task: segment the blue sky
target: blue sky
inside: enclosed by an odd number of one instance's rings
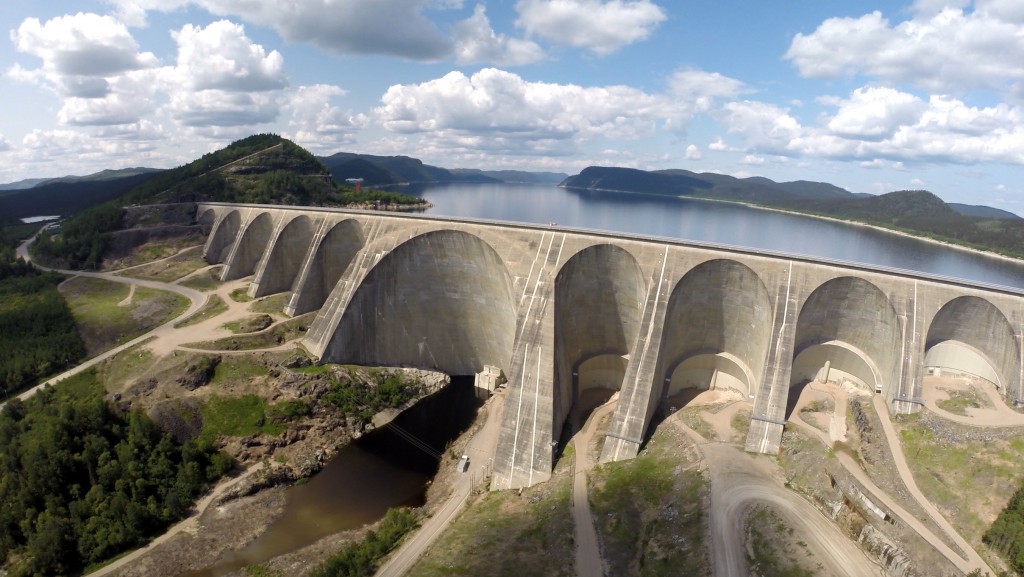
[[[852,191],[876,193],[924,188],[950,201],[985,204],[1024,214],[1024,2],[1009,0],[710,2],[651,0],[295,0],[272,2],[252,0],[44,0],[0,3],[0,20],[9,32],[0,49],[0,182],[134,166],[173,167],[255,132],[277,132],[322,155],[340,151],[410,155],[439,166],[576,172],[592,164],[654,169],[667,168],[831,182]]]

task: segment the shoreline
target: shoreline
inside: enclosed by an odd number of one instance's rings
[[[591,192],[611,192],[687,200],[712,202],[736,205],[759,210],[771,211],[784,214],[828,221],[841,224],[864,227],[904,237],[931,243],[979,255],[1007,261],[1019,264],[1024,264],[1024,258],[1014,257],[989,250],[985,250],[902,231],[854,220],[846,220],[841,218],[807,213],[775,207],[755,204],[750,202],[694,196],[672,195],[667,195],[655,193],[612,189],[560,187],[564,189]]]

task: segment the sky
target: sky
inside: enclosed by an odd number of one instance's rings
[[[173,168],[253,133],[278,133],[323,156],[342,151],[415,157],[446,168],[513,169],[575,173],[590,165],[624,166],[648,170],[674,168],[734,175],[829,182],[858,193],[926,188],[948,201],[987,205],[1024,214],[1024,2],[1018,0],[819,1],[565,0],[10,0],[0,3],[0,23],[9,33],[0,45],[0,183],[137,166]]]

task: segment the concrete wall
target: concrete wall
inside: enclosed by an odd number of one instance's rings
[[[618,388],[621,394],[604,443],[603,461],[634,457],[649,435],[652,416],[667,396],[695,389],[726,387],[744,392],[754,403],[747,450],[777,452],[788,411],[802,382],[816,377],[881,391],[893,412],[919,411],[925,366],[940,366],[982,376],[997,385],[1009,403],[1023,400],[1020,334],[1024,301],[1018,292],[953,283],[917,275],[688,243],[562,230],[546,227],[323,209],[200,204],[196,218],[212,227],[204,253],[209,262],[226,262],[225,279],[254,274],[254,294],[291,290],[288,314],[320,309],[302,344],[323,361],[431,368],[455,374],[474,374],[488,364],[503,369],[509,384],[493,471],[494,488],[529,486],[550,477],[554,444],[582,388]]]

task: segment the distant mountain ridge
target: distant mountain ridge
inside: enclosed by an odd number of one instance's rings
[[[425,164],[421,160],[406,156],[383,156],[345,152],[339,152],[332,155],[317,157],[326,166],[336,181],[343,181],[347,179],[362,179],[363,186],[390,186],[402,184],[447,183],[463,182],[484,183],[499,183],[558,184],[570,176],[564,173],[548,172],[534,172],[514,170],[486,170],[461,168],[449,169]]]
[[[823,201],[837,201],[864,200],[878,197],[861,193],[853,193],[830,183],[809,181],[776,182],[764,177],[739,178],[715,173],[697,173],[680,169],[648,171],[628,168],[591,166],[561,182],[559,186],[571,189],[600,190],[708,198],[798,208],[807,206],[807,201],[811,201],[815,210],[824,209],[817,204]],[[1010,212],[983,206],[954,203],[942,203],[947,207],[962,216],[1016,220],[1021,218]]]
[[[978,206],[947,204],[931,192],[921,190],[897,191],[878,196],[855,194],[827,183],[800,181],[778,183],[763,177],[740,179],[731,176],[678,170],[645,171],[618,167],[595,167],[591,166],[563,181],[559,186],[576,190],[630,192],[731,201],[853,221],[904,231],[922,236],[1024,258],[1024,220],[1009,212]]]

